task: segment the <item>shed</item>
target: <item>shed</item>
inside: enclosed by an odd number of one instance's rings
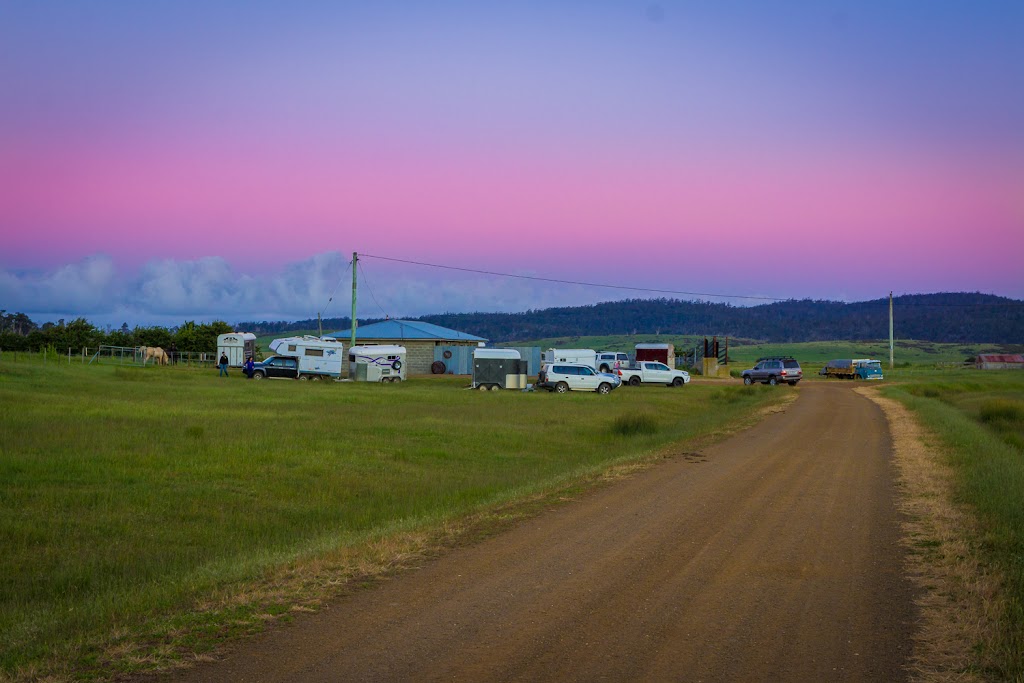
[[[674,345],[670,343],[640,343],[635,345],[636,353],[635,358],[636,362],[645,361],[652,361],[664,363],[671,368],[675,368],[675,358]]]
[[[379,344],[404,346],[407,351],[407,374],[431,374],[431,365],[434,361],[434,348],[440,346],[458,346],[477,347],[483,345],[487,340],[477,336],[421,321],[409,320],[386,320],[361,326],[356,327],[356,340],[358,345],[365,346]],[[330,333],[329,336],[344,340],[351,339],[351,329]],[[343,370],[343,374],[348,374],[347,364]]]
[[[1016,354],[979,354],[975,360],[975,364],[976,368],[989,370],[994,369],[1024,369],[1024,355]]]

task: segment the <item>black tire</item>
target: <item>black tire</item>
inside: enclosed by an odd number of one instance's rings
[[[500,386],[496,384],[492,384],[490,387],[490,390],[493,391],[498,391],[502,388]]]
[[[628,382],[630,386],[638,386],[642,383],[641,382],[640,378],[637,376],[632,376],[629,380],[629,382]]]
[[[558,382],[555,387],[555,392],[562,394],[569,392],[569,386],[564,382]]]
[[[778,382],[776,377],[771,375],[768,379],[768,384],[771,386],[776,386]]]
[[[677,377],[672,380],[671,386],[675,387],[679,387],[683,385],[684,383],[683,379],[679,377]]]
[[[305,375],[299,375],[297,379],[301,381],[307,381],[309,380],[309,376]]]
[[[485,384],[478,384],[477,389],[477,390],[482,391],[488,391],[489,387]]]
[[[748,375],[743,377],[743,381],[744,385],[748,385],[748,386],[753,384],[753,381],[751,376]]]
[[[402,382],[402,378],[399,376],[394,376],[391,381],[394,383],[400,383]]]
[[[261,371],[254,371],[252,377],[253,380],[261,380],[265,377],[265,373]]]
[[[442,361],[438,360],[433,362],[431,366],[431,374],[445,374],[447,369],[446,364]]]
[[[610,372],[610,368],[607,364],[603,364],[599,367],[599,371],[603,373],[607,373]]]
[[[597,389],[597,393],[604,395],[608,394],[612,389],[610,383],[602,382]]]
[[[315,382],[321,381],[321,379],[322,379],[320,375],[313,375],[310,379]]]
[[[402,365],[401,361],[396,359],[392,364],[392,368],[397,371],[401,370]]]

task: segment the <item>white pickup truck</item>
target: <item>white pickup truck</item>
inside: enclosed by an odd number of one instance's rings
[[[678,387],[690,382],[690,375],[685,371],[672,369],[663,363],[651,361],[642,361],[638,364],[627,368],[620,368],[619,372],[623,385],[638,386],[643,383],[652,383]]]

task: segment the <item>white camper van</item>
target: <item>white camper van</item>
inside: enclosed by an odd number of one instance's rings
[[[242,367],[247,359],[254,356],[256,335],[251,333],[233,332],[219,335],[217,339],[217,359],[222,354],[227,355],[229,367]]]
[[[298,379],[309,376],[340,378],[344,355],[342,341],[329,337],[317,337],[307,336],[276,339],[270,343],[270,349],[278,356],[298,359]]]
[[[406,361],[407,351],[404,346],[392,345],[351,346],[349,353],[349,378],[355,381],[378,382],[402,382],[406,377]]]
[[[596,369],[597,367],[597,351],[590,349],[549,349],[543,353],[543,363],[547,364],[552,363],[576,363],[586,365]]]

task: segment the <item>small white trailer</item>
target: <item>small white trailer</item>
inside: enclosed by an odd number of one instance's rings
[[[306,335],[301,337],[292,337],[276,339],[271,342],[270,349],[278,356],[298,359],[298,379],[309,376],[340,378],[344,354],[344,343],[331,337],[318,337]]]
[[[473,352],[473,371],[472,388],[480,390],[519,389],[527,389],[527,362],[521,359],[519,351],[512,349],[475,348]]]
[[[406,363],[407,351],[406,347],[397,345],[367,345],[351,347],[349,351],[349,378],[354,381],[377,382],[400,382],[406,379]]]
[[[227,355],[229,367],[242,367],[247,359],[254,356],[256,335],[251,333],[239,332],[234,332],[219,335],[217,339],[217,355],[218,363],[221,354]]]
[[[597,369],[597,351],[590,349],[555,349],[551,348],[544,352],[543,357],[543,363],[576,363],[590,366]]]

